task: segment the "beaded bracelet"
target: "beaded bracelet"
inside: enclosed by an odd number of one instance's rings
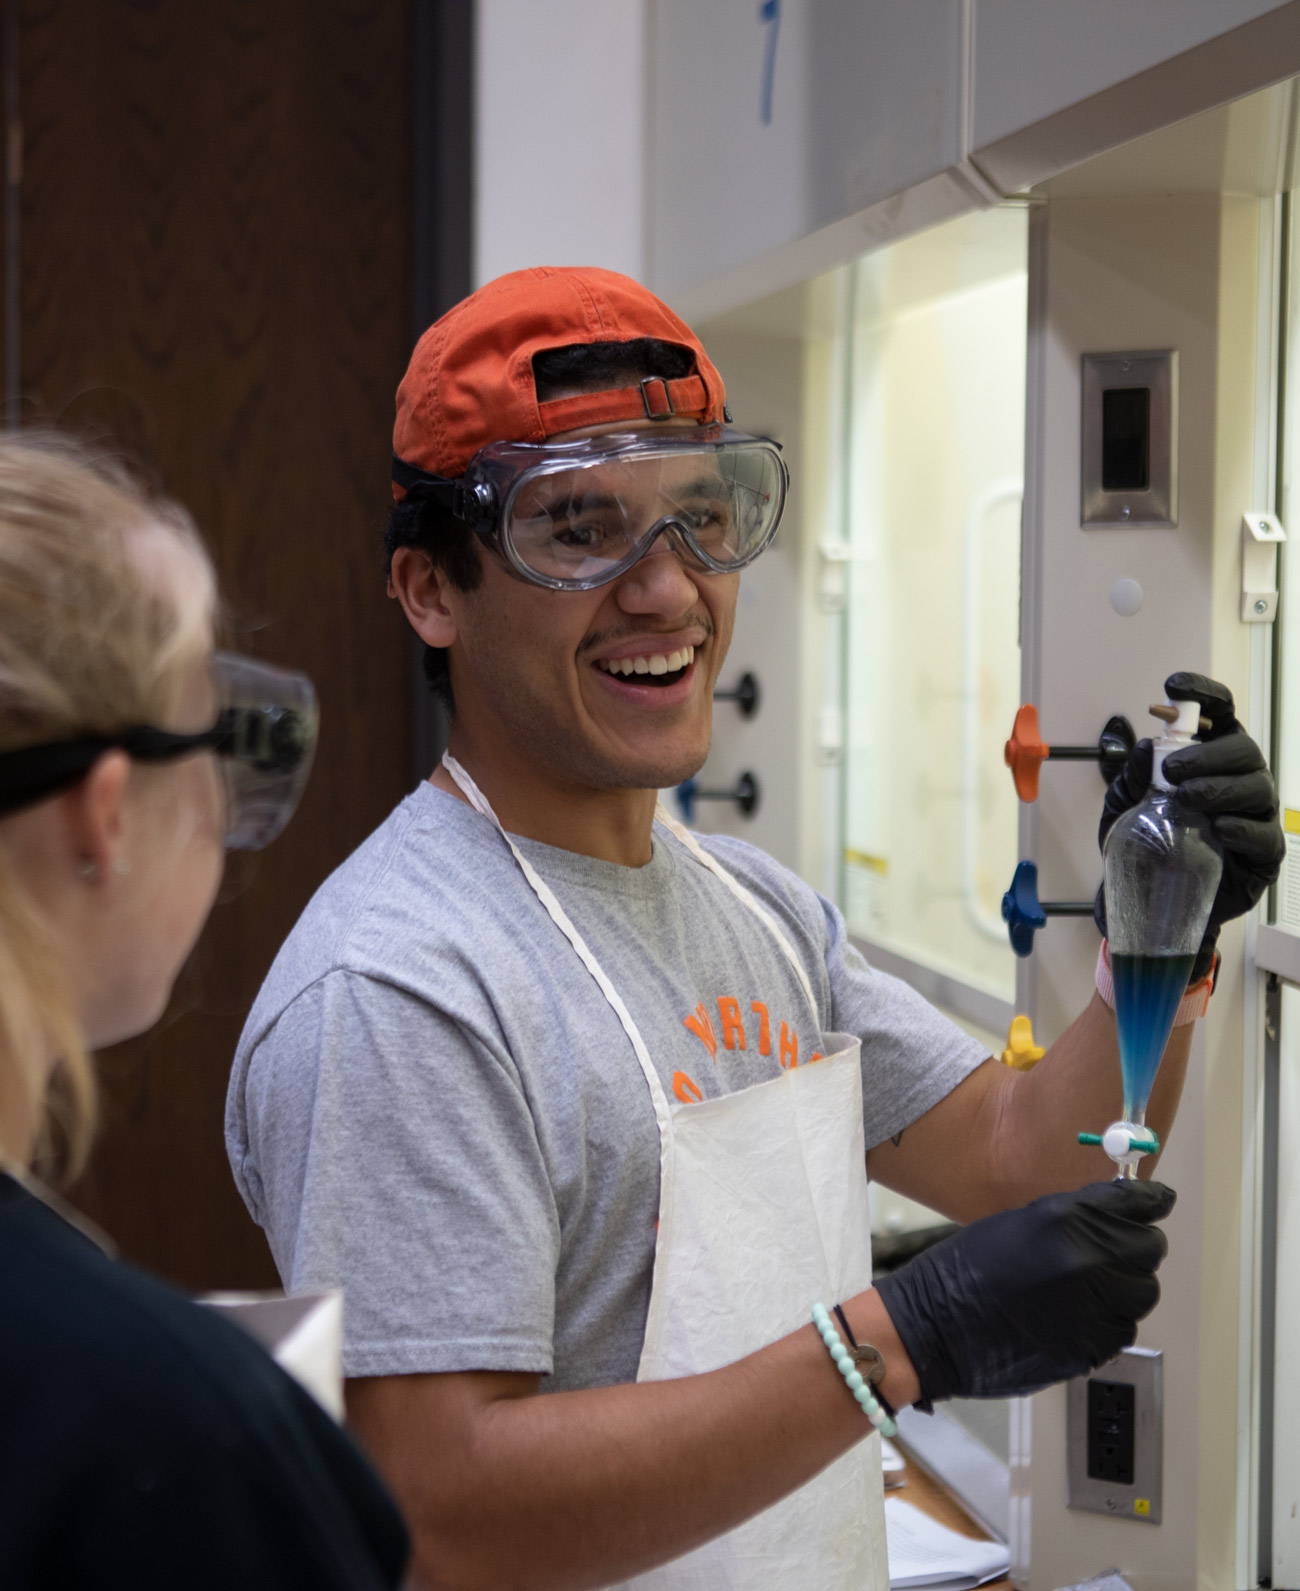
[[[812,1320],[835,1364],[857,1402],[875,1428],[885,1436],[892,1437],[897,1434],[897,1423],[886,1412],[874,1396],[865,1379],[855,1366],[852,1356],[846,1348],[824,1305],[817,1303],[812,1307]]]

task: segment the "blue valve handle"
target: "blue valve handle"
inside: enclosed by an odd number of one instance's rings
[[[1039,901],[1037,867],[1033,861],[1023,860],[1017,864],[1010,888],[1002,897],[1001,914],[1008,927],[1010,943],[1017,957],[1027,957],[1033,952],[1035,932],[1046,926],[1048,916],[1093,916],[1093,902],[1061,901],[1043,903]]]
[[[1032,953],[1035,933],[1046,925],[1047,919],[1038,897],[1037,866],[1033,861],[1022,860],[1016,866],[1010,888],[1004,893],[1001,903],[1001,914],[1008,927],[1010,943],[1017,956],[1024,958]]]

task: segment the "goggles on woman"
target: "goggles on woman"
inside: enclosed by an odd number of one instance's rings
[[[261,850],[283,830],[297,805],[310,770],[317,735],[318,711],[314,688],[307,676],[233,654],[216,653],[211,663],[221,709],[212,728],[195,733],[176,733],[144,725],[71,737],[0,753],[0,817],[19,810],[77,783],[106,751],[120,748],[134,760],[158,764],[203,752],[216,754],[223,774],[226,796],[226,848]]]
[[[562,443],[495,442],[474,455],[463,477],[454,480],[430,474],[393,456],[393,481],[411,497],[431,496],[458,517],[519,578],[556,590],[588,590],[612,581],[642,559],[661,535],[705,569],[718,573],[735,572],[754,560],[771,542],[781,519],[789,477],[777,443],[717,425],[652,432],[618,433]]]

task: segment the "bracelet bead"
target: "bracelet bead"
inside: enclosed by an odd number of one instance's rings
[[[824,1305],[817,1303],[812,1307],[812,1320],[838,1371],[844,1379],[851,1394],[867,1416],[873,1427],[886,1436],[896,1436],[898,1426],[873,1395],[868,1384],[856,1367],[853,1357],[847,1350]]]

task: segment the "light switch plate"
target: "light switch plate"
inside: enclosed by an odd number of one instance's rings
[[[1081,368],[1082,444],[1081,465],[1081,523],[1085,526],[1175,526],[1178,521],[1178,353],[1172,350],[1083,354]],[[1106,486],[1104,459],[1106,394],[1121,394],[1134,389],[1148,392],[1146,486]]]

